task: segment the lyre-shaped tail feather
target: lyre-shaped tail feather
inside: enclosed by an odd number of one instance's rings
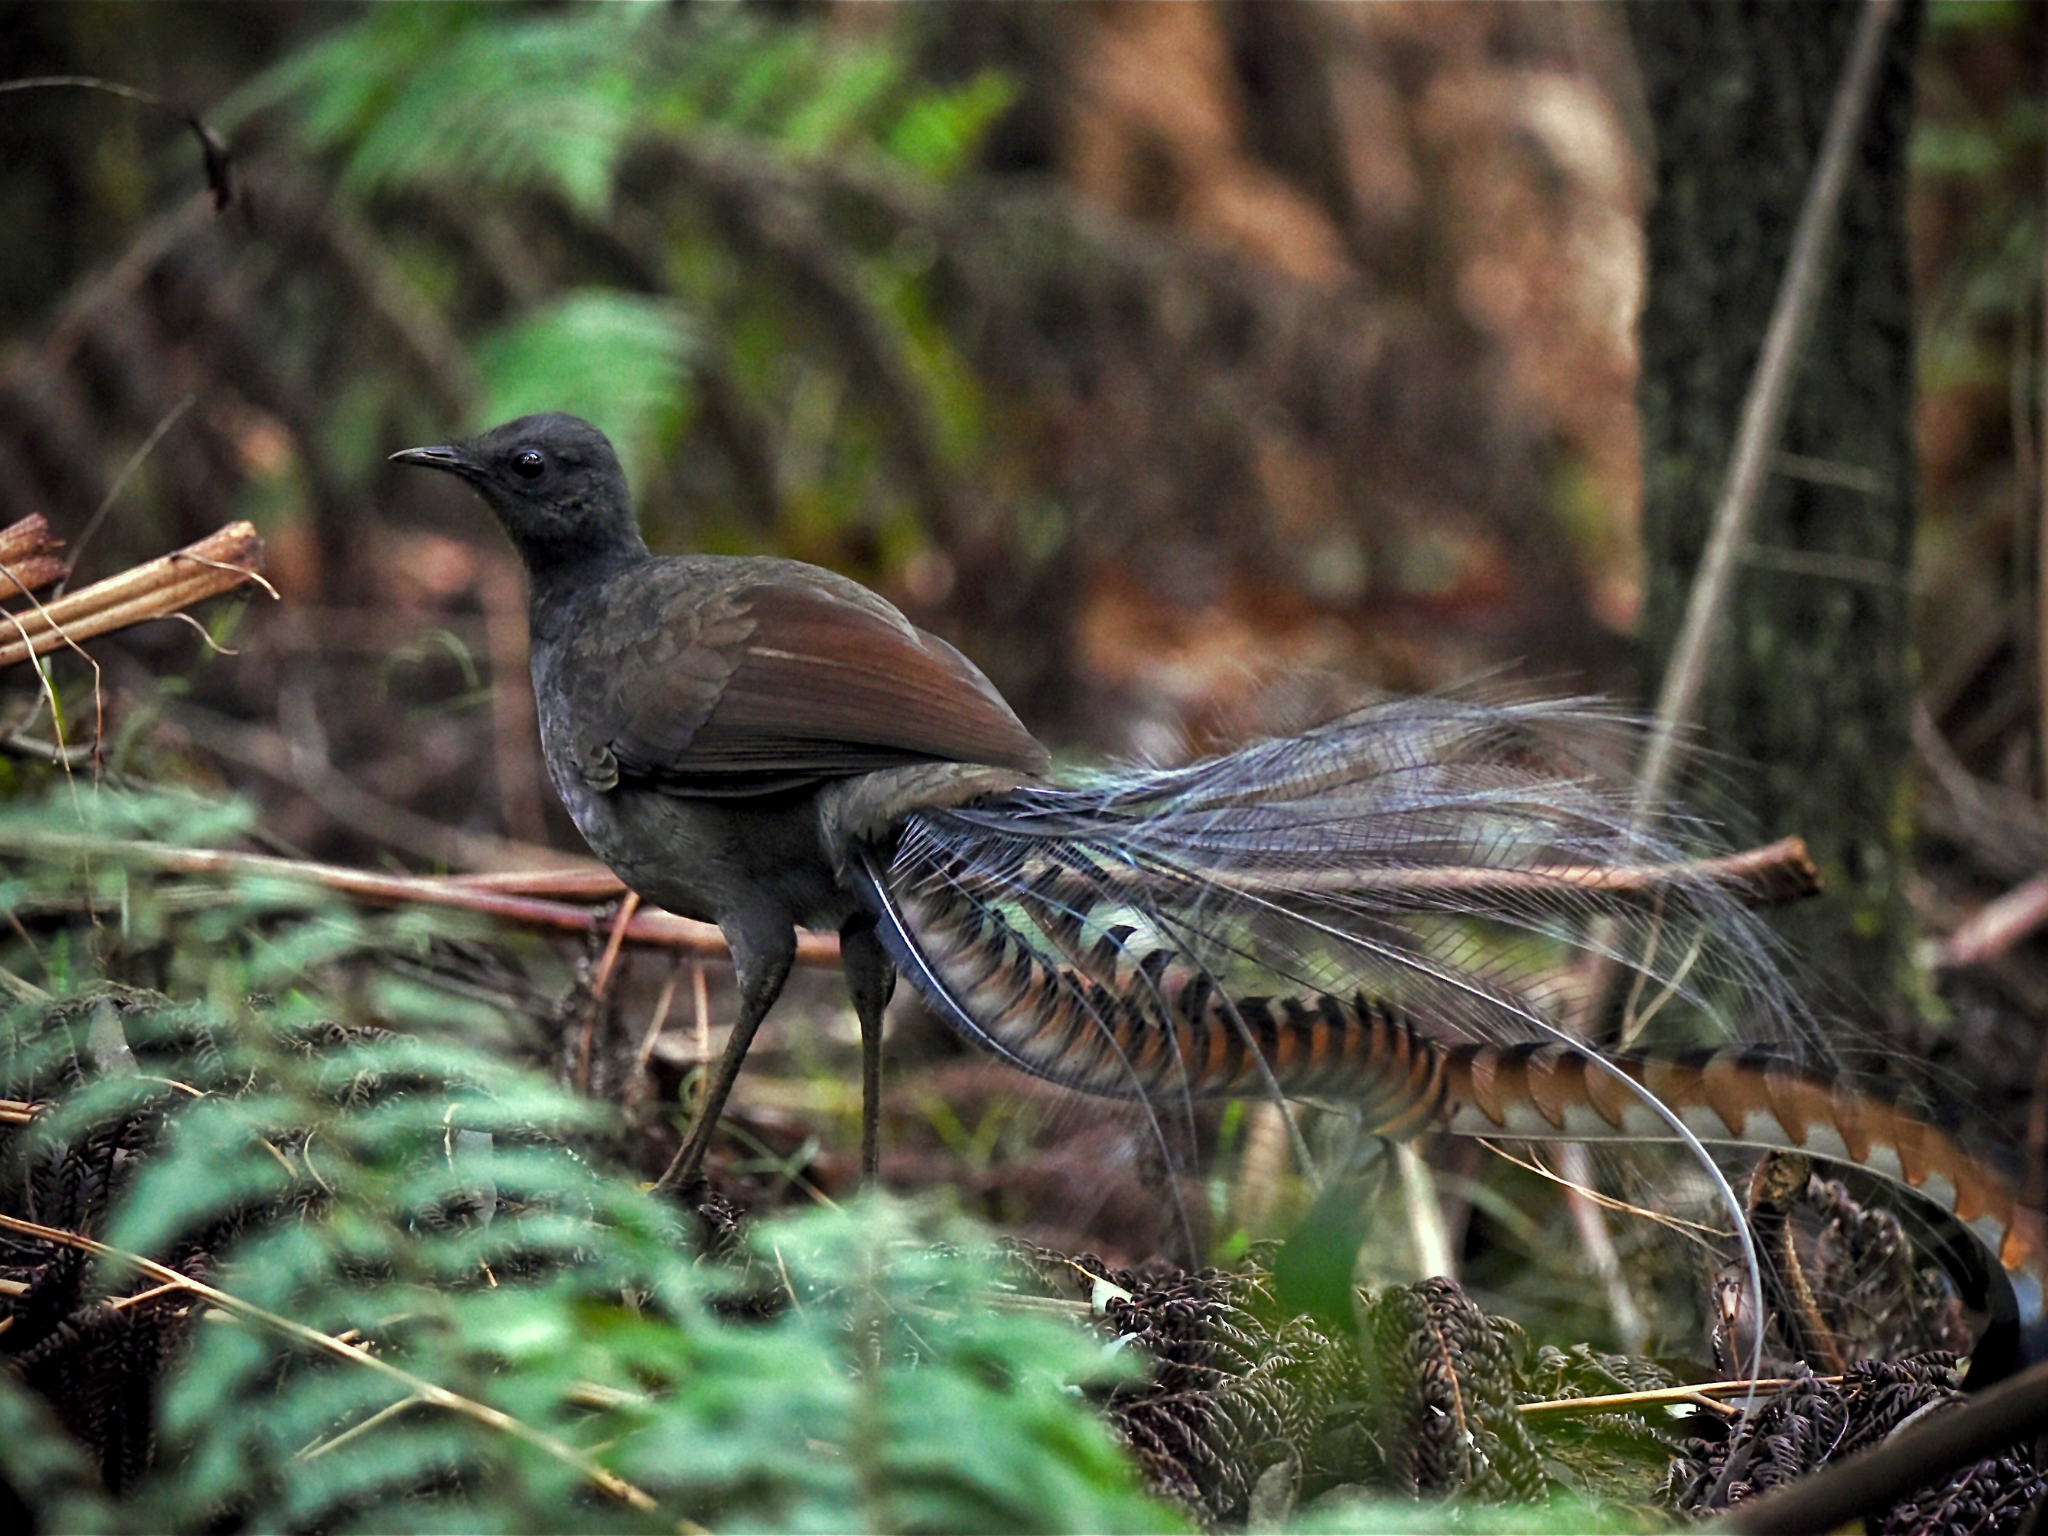
[[[1433,1040],[1395,1006],[1362,994],[1230,998],[1200,976],[1176,976],[1172,965],[1151,968],[1142,984],[1120,989],[1045,961],[999,913],[936,909],[913,894],[898,907],[917,946],[907,968],[960,1026],[1024,1070],[1075,1089],[1112,1097],[1289,1097],[1343,1104],[1374,1134],[1401,1139],[1432,1131],[1509,1141],[1652,1142],[1675,1140],[1673,1131],[1622,1084],[1623,1075],[1657,1096],[1704,1145],[1804,1153],[1865,1170],[1949,1212],[2008,1270],[2048,1278],[2048,1238],[2039,1215],[2019,1203],[2008,1181],[1943,1130],[1880,1098],[1867,1096],[1769,1053],[1747,1050],[1602,1054],[1547,1042],[1504,1046]]]
[[[2009,1268],[2041,1271],[2042,1227],[1999,1178],[1945,1135],[1903,1112],[1756,1053],[1623,1051],[1606,1057],[1565,1043],[1546,1015],[1570,1004],[1571,959],[1593,943],[1636,973],[1639,1015],[1672,1003],[1725,1040],[1738,1010],[1756,1030],[1811,1046],[1809,1027],[1748,904],[1796,891],[1812,873],[1793,849],[1745,858],[1704,856],[1682,827],[1642,831],[1615,784],[1558,757],[1551,735],[1586,718],[1575,706],[1484,707],[1430,700],[1379,706],[1302,737],[1265,743],[1182,770],[1125,772],[1079,788],[1028,788],[960,809],[920,812],[905,822],[887,869],[868,863],[869,897],[900,967],[952,1023],[1028,1072],[1094,1094],[1157,1101],[1269,1096],[1339,1103],[1379,1134],[1399,1138],[1435,1129],[1506,1139],[1698,1142],[1808,1153],[1861,1166],[1948,1208]]]
[[[2040,1279],[2048,1275],[2048,1237],[2040,1214],[2023,1205],[2004,1176],[1941,1129],[1881,1097],[1860,1092],[1766,1052],[1735,1049],[1681,1053],[1628,1053],[1595,1058],[1591,1053],[1540,1045],[1519,1048],[1453,1047],[1446,1052],[1440,1124],[1447,1132],[1508,1140],[1661,1141],[1672,1133],[1621,1086],[1617,1072],[1648,1088],[1702,1144],[1801,1153],[1860,1169],[1912,1192],[1957,1219],[2005,1269]]]

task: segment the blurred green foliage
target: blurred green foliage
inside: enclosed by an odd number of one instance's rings
[[[996,72],[944,87],[914,79],[894,34],[850,35],[815,18],[771,19],[741,6],[677,7],[639,3],[552,9],[434,4],[376,7],[250,82],[219,114],[229,127],[276,121],[297,153],[330,168],[336,193],[357,206],[406,284],[438,311],[481,380],[469,421],[438,423],[438,430],[478,428],[526,411],[561,408],[590,418],[615,438],[658,516],[664,502],[662,464],[708,430],[714,450],[752,443],[765,464],[744,467],[757,483],[722,497],[699,478],[688,485],[693,540],[713,546],[779,541],[817,555],[856,527],[882,536],[889,558],[906,558],[925,542],[912,524],[936,514],[924,456],[957,462],[980,442],[981,398],[917,293],[928,257],[816,236],[802,210],[679,190],[662,148],[731,146],[773,164],[862,158],[914,183],[957,176],[1015,93]],[[510,305],[477,299],[490,284],[478,254],[428,235],[405,216],[422,198],[481,228],[523,273]],[[707,424],[698,412],[708,371],[720,418]],[[336,456],[375,459],[369,441],[335,445]],[[875,392],[861,378],[879,370],[891,384]]]
[[[499,330],[480,343],[476,356],[489,401],[484,414],[493,423],[540,411],[566,411],[596,422],[623,445],[645,446],[653,428],[681,395],[693,338],[690,314],[674,301],[606,289],[585,289],[569,294],[548,309]],[[627,469],[636,476],[647,468],[628,452]]]

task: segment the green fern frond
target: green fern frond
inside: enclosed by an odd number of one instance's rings
[[[637,135],[718,130],[747,136],[798,158],[875,147],[925,175],[952,175],[1013,98],[1012,87],[991,71],[955,87],[919,84],[892,49],[834,36],[816,24],[767,22],[735,6],[678,12],[652,4],[615,4],[552,12],[451,5],[382,6],[275,67],[243,89],[216,116],[230,127],[261,111],[283,107],[308,150],[339,158],[343,185],[361,196],[425,187],[551,190],[588,218],[604,213],[621,159]]]
[[[116,1531],[126,1527],[85,1451],[66,1433],[42,1398],[8,1373],[0,1371],[0,1515],[12,1511],[20,1529],[69,1532]]]
[[[102,1260],[18,1231],[0,1237],[0,1263],[27,1281],[0,1352],[27,1351],[73,1375],[83,1423],[103,1424],[107,1394],[154,1412],[154,1449],[115,1505],[87,1507],[86,1524],[172,1529],[674,1529],[1159,1529],[1175,1522],[1148,1497],[1083,1395],[1132,1368],[1091,1335],[998,1310],[978,1231],[882,1200],[762,1226],[753,1262],[732,1269],[700,1258],[678,1212],[607,1163],[615,1116],[490,1048],[505,1033],[348,1022],[334,985],[406,942],[403,922],[310,902],[283,883],[173,877],[117,841],[76,842],[77,810],[62,799],[42,806],[43,841],[14,836],[32,909],[76,912],[81,892],[147,923],[151,956],[172,947],[203,1003],[105,985],[0,1019],[0,1096],[36,1105],[26,1124],[0,1124],[0,1190],[8,1209],[112,1245]],[[7,1478],[73,1464],[77,1447],[45,1425],[0,1459]],[[197,824],[186,807],[132,801],[93,822],[130,831]],[[127,954],[102,917],[103,956]],[[91,1332],[96,1353],[65,1354]],[[273,1000],[250,1000],[259,975]]]
[[[277,67],[228,104],[229,123],[272,104],[288,104],[308,149],[341,156],[343,184],[360,195],[430,186],[548,187],[587,215],[597,213],[608,200],[614,166],[641,109],[642,78],[651,60],[643,42],[647,27],[659,22],[659,7],[622,3],[558,13],[504,13],[463,5],[384,6]]]
[[[620,447],[631,473],[644,470],[653,431],[677,401],[698,336],[691,315],[673,301],[603,289],[586,288],[484,340],[476,355],[490,400],[484,417],[495,422],[542,410],[566,410],[597,423]]]

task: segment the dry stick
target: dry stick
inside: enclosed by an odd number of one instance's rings
[[[1762,907],[1803,899],[1821,890],[1819,875],[1801,838],[1790,836],[1764,846],[1711,858],[1614,866],[1536,865],[1520,869],[1496,869],[1477,866],[1412,869],[1339,869],[1288,874],[1284,879],[1228,872],[1215,878],[1237,891],[1335,892],[1341,894],[1384,891],[1397,895],[1426,892],[1495,900],[1569,893],[1621,903],[1656,904],[1673,889],[1711,884],[1724,889],[1746,905]]]
[[[594,1000],[601,1002],[608,991],[628,928],[642,901],[637,892],[628,891],[620,903],[612,925],[612,930],[591,983],[591,991]]]
[[[1886,37],[1899,0],[1865,0],[1794,232],[1783,278],[1743,405],[1729,468],[1660,691],[1634,794],[1632,820],[1643,825],[1669,797],[1677,766],[1679,736],[1694,720],[1705,680],[1710,650],[1722,627],[1733,590],[1735,571],[1778,448],[1797,363],[1814,324],[1824,283],[1824,268],[1858,141],[1873,97]],[[1734,1214],[1758,1316],[1762,1315],[1761,1281],[1755,1251],[1739,1206],[1723,1179],[1721,1192]],[[1607,993],[1607,967],[1596,966],[1587,993],[1598,1000]]]
[[[0,647],[0,670],[46,652],[141,622],[163,617],[251,581],[270,588],[252,567],[261,550],[253,525],[238,521],[181,550],[137,566],[60,599],[8,615],[17,634]]]
[[[1708,655],[1729,605],[1738,560],[1776,454],[1797,365],[1815,320],[1825,280],[1824,268],[1854,156],[1875,88],[1885,40],[1899,0],[1866,0],[1834,100],[1811,181],[1797,221],[1784,275],[1745,401],[1727,476],[1663,682],[1636,791],[1635,812],[1640,821],[1667,798],[1675,772],[1677,737],[1693,720],[1706,675]]]
[[[0,529],[0,563],[11,563],[35,555],[50,554],[62,543],[51,539],[46,518],[38,512]]]
[[[711,1064],[709,1009],[706,977],[701,960],[692,960],[693,1042],[699,1069],[695,1084],[692,1123],[703,1115],[708,1097],[709,1074],[701,1069]]]
[[[613,872],[589,859],[582,859],[576,868],[470,873],[446,877],[448,883],[479,891],[494,891],[527,896],[596,901],[616,899],[624,893],[625,885]]]
[[[301,860],[221,850],[194,849],[147,842],[50,833],[0,826],[0,848],[49,856],[88,856],[136,860],[175,873],[279,880],[345,894],[375,905],[430,905],[473,911],[505,921],[581,934],[596,933],[606,920],[603,912],[508,891],[485,882],[434,877],[394,876]],[[641,909],[625,927],[627,940],[711,958],[727,958],[730,952],[718,928],[656,909]],[[804,932],[798,935],[796,963],[812,967],[837,967],[840,962],[837,936]],[[549,877],[542,874],[535,882],[545,885]]]
[[[638,893],[629,891],[619,904],[616,914],[611,920],[609,937],[591,982],[588,997],[584,1004],[575,1082],[578,1091],[588,1091],[590,1066],[598,1017],[603,1008],[625,939],[628,926],[641,903]]]
[[[1843,1379],[1838,1376],[1730,1380],[1584,1397],[1534,1401],[1516,1404],[1516,1412],[1526,1416],[1542,1414],[1569,1416],[1578,1413],[1600,1413],[1690,1402],[1705,1402],[1718,1407],[1725,1406],[1714,1402],[1716,1396],[1746,1394],[1754,1390],[1780,1390],[1797,1380],[1837,1384]]]
[[[634,1070],[637,1075],[646,1071],[659,1038],[666,1025],[672,1007],[680,976],[682,959],[679,955],[672,963],[635,1053]],[[701,961],[692,961],[701,975]]]
[[[660,1508],[651,1495],[598,1464],[592,1457],[559,1439],[474,1399],[464,1397],[340,1340],[229,1294],[135,1253],[113,1248],[76,1232],[0,1215],[0,1229],[90,1254],[101,1259],[131,1265],[154,1280],[185,1290],[226,1312],[257,1323],[322,1352],[376,1372],[406,1387],[416,1398],[509,1435],[578,1470],[602,1490],[643,1513]]]
[[[1937,948],[1934,963],[1942,968],[1985,964],[1998,959],[2048,921],[2048,872],[2043,872],[1987,903],[1953,931]]]
[[[1903,1426],[1880,1443],[1740,1505],[1710,1528],[1761,1536],[1833,1530],[1883,1511],[1908,1493],[1934,1485],[1956,1471],[2038,1435],[2048,1420],[2048,1364],[2041,1364],[1996,1384],[1956,1406]]]
[[[47,521],[40,513],[33,515],[0,529],[0,600],[9,600],[27,595],[61,578],[66,573],[66,563],[56,552],[63,543],[50,537]]]
[[[50,585],[67,575],[68,565],[62,558],[54,555],[39,555],[16,561],[0,561],[0,601],[17,599]]]

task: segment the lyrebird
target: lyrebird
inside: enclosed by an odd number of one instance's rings
[[[1655,998],[1702,1015],[1795,1016],[1764,936],[1746,907],[1811,877],[1796,852],[1756,858],[1702,854],[1678,819],[1642,826],[1622,794],[1559,745],[1589,710],[1569,703],[1490,706],[1425,699],[1375,705],[1312,731],[1172,770],[1135,769],[1055,784],[1048,755],[973,664],[858,583],[784,559],[651,555],[611,444],[585,421],[549,414],[519,419],[465,443],[393,455],[461,476],[483,496],[517,547],[529,574],[532,672],[548,773],[581,833],[635,892],[674,911],[718,923],[734,954],[742,1007],[698,1122],[661,1182],[692,1183],[754,1032],[788,977],[798,926],[837,930],[863,1042],[863,1170],[875,1171],[882,1013],[900,969],[951,1024],[1026,1071],[1090,1092],[1144,1101],[1260,1096],[1337,1104],[1385,1137],[1443,1130],[1524,1140],[1669,1140],[1803,1151],[1859,1165],[1952,1210],[2010,1270],[2040,1271],[2041,1225],[1998,1177],[1924,1122],[1808,1071],[1738,1049],[1686,1054],[1589,1050],[1558,1028],[1569,957],[1590,947],[1642,978]]]

